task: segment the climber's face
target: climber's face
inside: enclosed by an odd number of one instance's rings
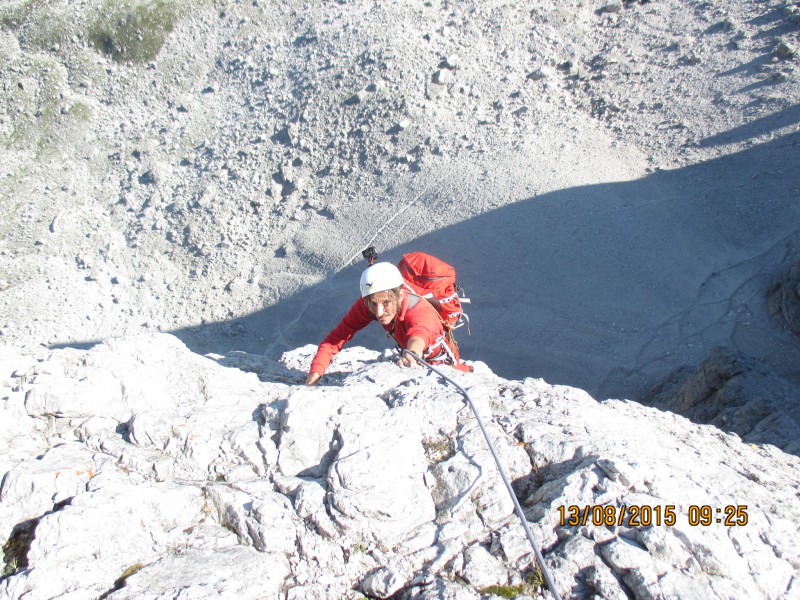
[[[383,291],[367,296],[364,300],[366,306],[371,313],[381,325],[389,325],[395,318],[399,312],[402,302],[402,289]]]

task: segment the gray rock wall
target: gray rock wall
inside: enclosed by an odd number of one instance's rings
[[[56,350],[33,356],[2,350],[0,536],[5,542],[0,598],[105,597],[109,598],[237,596],[243,598],[490,598],[493,586],[508,586],[522,598],[539,595],[532,553],[474,417],[454,388],[422,370],[400,369],[375,352],[353,347],[338,356],[329,386],[313,389],[299,385],[315,348],[308,346],[287,354],[280,364],[255,355],[196,356],[171,336],[159,334],[114,340],[86,351]],[[475,374],[451,373],[470,394],[507,471],[562,598],[793,598],[799,593],[800,555],[798,548],[800,459],[762,442],[743,443],[736,435],[654,408],[627,401],[596,402],[584,392],[534,379],[511,381],[494,376],[483,363],[474,363]]]
[[[775,323],[781,327],[786,327],[795,335],[800,336],[800,261],[796,261],[785,274],[774,282],[767,293],[768,307],[769,313]]]
[[[800,454],[800,388],[775,374],[762,362],[727,348],[717,348],[695,370],[685,369],[678,370],[643,398],[643,403],[683,415],[698,423],[710,423],[725,431],[736,433],[746,442],[771,444],[796,455]]]

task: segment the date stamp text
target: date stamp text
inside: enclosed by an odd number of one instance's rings
[[[627,526],[631,527],[674,526],[677,522],[678,510],[675,505],[622,505],[617,506],[613,505],[571,505],[558,507],[560,526]],[[748,505],[729,505],[722,507],[713,507],[709,505],[689,505],[685,511],[689,526],[708,526],[718,524],[728,527],[748,525]]]

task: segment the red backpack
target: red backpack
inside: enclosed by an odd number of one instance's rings
[[[397,265],[405,282],[415,293],[429,301],[438,311],[447,332],[466,324],[469,333],[469,319],[463,312],[462,303],[469,303],[469,299],[460,297],[459,293],[464,291],[455,283],[456,272],[453,266],[429,254],[422,252],[415,252],[404,255]]]

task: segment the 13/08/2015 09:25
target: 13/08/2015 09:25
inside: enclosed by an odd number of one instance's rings
[[[626,525],[630,527],[668,526],[674,526],[677,521],[676,505],[622,505],[618,506],[610,505],[558,506],[559,524],[563,526],[584,526],[590,523],[595,526],[619,526]],[[727,527],[748,525],[747,505],[729,505],[722,508],[714,508],[709,505],[690,505],[687,509],[687,519],[690,526],[708,526],[714,524],[722,524]]]

